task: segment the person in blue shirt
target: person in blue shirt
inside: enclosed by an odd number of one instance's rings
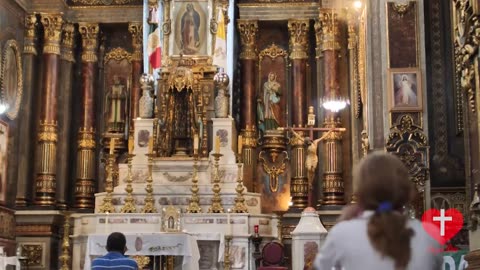
[[[127,250],[126,243],[126,239],[125,235],[119,232],[113,232],[108,236],[106,250],[107,248],[108,253],[104,256],[96,258],[92,261],[91,269],[94,270],[110,269],[121,270],[138,270],[138,266],[135,260],[131,259],[124,255]]]

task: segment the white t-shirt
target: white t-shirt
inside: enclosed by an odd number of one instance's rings
[[[387,256],[383,257],[373,248],[368,237],[367,230],[368,219],[373,215],[373,211],[366,211],[358,218],[341,222],[334,226],[329,232],[325,242],[315,260],[315,269],[320,270],[395,270],[393,259]],[[443,257],[439,243],[429,236],[422,226],[421,222],[417,220],[409,219],[406,225],[415,231],[410,242],[412,250],[409,264],[406,270],[438,270],[442,268]]]

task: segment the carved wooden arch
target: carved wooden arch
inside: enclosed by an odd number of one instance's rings
[[[420,197],[415,200],[414,205],[417,215],[423,213],[424,209],[430,204],[427,200],[426,194],[429,193],[429,185],[427,185],[427,181],[429,181],[429,149],[427,139],[421,127],[415,124],[412,116],[408,114],[404,114],[399,117],[397,121],[393,126],[387,139],[386,146],[386,151],[398,156],[404,163],[409,170],[409,173],[412,181],[415,185]]]

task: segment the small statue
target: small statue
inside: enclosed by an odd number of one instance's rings
[[[153,111],[154,99],[151,95],[152,85],[154,81],[153,80],[153,76],[149,74],[142,74],[141,78],[140,79],[141,87],[143,92],[142,96],[139,101],[139,116],[142,118],[152,118],[153,116]]]
[[[228,89],[229,82],[229,78],[227,74],[223,71],[223,68],[220,68],[219,72],[214,76],[215,86],[217,87],[218,91],[217,97],[215,99],[215,103],[214,107],[215,111],[215,117],[220,118],[224,118],[228,117],[229,111],[229,97],[227,93]]]
[[[361,135],[362,145],[361,143],[362,153],[362,157],[364,157],[368,154],[370,146],[368,135],[366,131],[367,130],[362,130]]]
[[[122,133],[125,127],[126,111],[126,103],[127,95],[125,87],[120,81],[119,77],[115,74],[113,77],[113,84],[110,91],[107,93],[106,102],[107,102],[106,106],[108,115],[107,119],[107,128],[108,132],[115,132]]]

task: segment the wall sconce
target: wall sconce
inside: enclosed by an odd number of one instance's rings
[[[279,187],[279,176],[284,174],[286,169],[289,158],[287,151],[286,152],[287,147],[288,139],[285,135],[285,132],[282,130],[267,130],[259,143],[263,149],[259,154],[259,159],[263,166],[263,170],[269,175],[269,186],[271,192],[277,192]]]

